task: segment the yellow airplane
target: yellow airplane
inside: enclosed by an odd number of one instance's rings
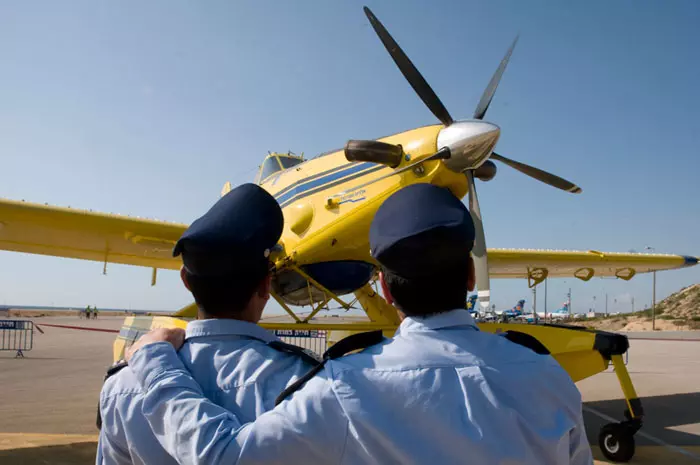
[[[515,249],[487,249],[474,178],[488,182],[496,176],[496,160],[542,182],[571,193],[581,193],[579,186],[551,174],[493,152],[500,135],[499,126],[483,120],[518,38],[512,44],[484,92],[471,120],[455,121],[422,76],[373,13],[365,7],[368,20],[406,79],[441,124],[429,125],[374,140],[350,140],[343,149],[324,153],[308,160],[290,153],[271,153],[263,160],[256,182],[272,194],[284,210],[285,226],[280,242],[270,257],[274,264],[273,295],[295,322],[263,324],[270,329],[312,329],[328,331],[330,343],[352,332],[380,329],[390,336],[399,324],[397,313],[372,286],[376,279],[376,262],[369,254],[368,231],[374,214],[387,196],[412,183],[431,183],[448,189],[459,199],[468,194],[468,202],[478,233],[473,253],[477,268],[478,297],[482,307],[489,306],[489,278],[525,278],[531,287],[550,277],[576,277],[586,282],[594,277],[613,276],[627,281],[637,274],[697,265],[697,257],[675,255]],[[0,249],[104,262],[150,267],[154,286],[158,269],[180,269],[180,260],[172,257],[171,249],[187,225],[0,199]],[[622,359],[628,347],[627,337],[570,326],[482,323],[481,329],[495,333],[526,334],[536,337],[577,382],[600,372],[613,363],[628,405],[627,421],[604,426],[599,439],[603,452],[612,460],[628,460],[634,452],[634,435],[641,426],[642,409]],[[194,303],[168,317],[128,317],[114,345],[114,360],[121,358],[124,348],[148,329],[159,326],[185,326],[185,319],[197,316]],[[348,295],[353,295],[368,317],[368,322],[320,324],[311,319],[332,300],[349,310]],[[302,317],[290,307],[311,305],[311,312]],[[221,195],[232,188],[228,182]]]

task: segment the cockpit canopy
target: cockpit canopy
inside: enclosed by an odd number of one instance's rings
[[[283,171],[304,162],[303,156],[298,156],[290,152],[285,154],[275,153],[270,153],[262,163],[256,180],[257,184],[261,184],[267,180],[276,173]]]

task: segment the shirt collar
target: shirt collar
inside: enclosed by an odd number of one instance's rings
[[[195,337],[216,336],[227,336],[234,335],[248,337],[258,339],[266,343],[279,340],[273,333],[256,324],[245,321],[230,319],[209,319],[205,320],[195,320],[188,323],[186,329],[186,339],[190,339]]]
[[[467,310],[461,309],[457,309],[423,317],[415,316],[408,316],[404,319],[399,327],[399,333],[427,330],[434,330],[454,327],[465,326],[477,331],[480,331],[473,318]]]

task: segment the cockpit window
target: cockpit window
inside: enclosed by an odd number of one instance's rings
[[[284,157],[280,157],[279,159],[284,169],[287,169],[302,163],[303,160],[299,159],[300,158]]]
[[[268,177],[277,172],[283,170],[279,163],[277,157],[270,157],[265,160],[261,168],[259,180],[261,182],[265,181]]]
[[[265,159],[258,175],[257,182],[261,183],[267,180],[271,176],[276,173],[290,168],[299,164],[303,163],[304,159],[297,157],[285,156],[281,156],[273,154]]]

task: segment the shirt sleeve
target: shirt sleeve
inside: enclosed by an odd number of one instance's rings
[[[131,359],[130,365],[146,393],[143,405],[143,413],[161,445],[181,464],[246,464],[250,463],[287,464],[292,460],[298,463],[339,463],[343,454],[348,431],[348,422],[332,389],[332,381],[320,375],[310,380],[304,388],[274,409],[258,417],[254,422],[242,424],[236,411],[229,411],[207,399],[201,388],[186,369],[169,343],[154,343],[141,348]]]

